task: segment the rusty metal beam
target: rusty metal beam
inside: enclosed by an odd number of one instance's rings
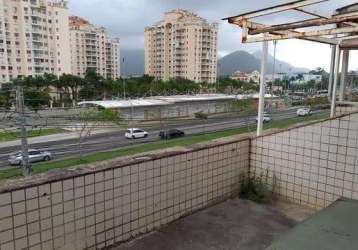
[[[241,21],[233,23],[244,28],[245,24],[247,29],[244,30],[242,37],[242,42],[245,43],[247,42],[248,35],[246,31],[248,29],[257,29],[267,27],[269,26],[245,20],[245,22]],[[330,38],[318,37],[307,37],[303,38],[297,38],[300,39],[314,42],[318,42],[333,45],[339,44],[337,43],[339,42],[334,39]],[[286,31],[278,31],[272,32],[272,34],[277,35],[278,35],[301,34],[298,32],[293,30],[290,30]]]
[[[285,11],[293,9],[307,6],[329,1],[330,0],[301,0],[299,1],[295,1],[288,3],[275,6],[263,9],[256,11],[246,13],[239,15],[226,18],[222,19],[225,20],[229,20],[229,22],[232,22],[244,19],[249,19],[262,16],[268,15]]]
[[[352,12],[343,14],[339,14],[333,15],[332,16],[319,14],[316,13],[302,8],[295,8],[295,10],[302,12],[306,14],[307,14],[321,18],[325,18],[328,19],[334,17],[340,17],[347,16],[358,15],[358,13],[356,12]],[[358,23],[350,22],[344,22],[345,25],[352,26],[358,26]]]
[[[328,35],[334,35],[338,34],[351,33],[358,32],[358,27],[345,27],[343,28],[338,28],[328,29],[316,31],[301,32],[293,33],[278,35],[267,35],[263,37],[248,37],[246,40],[247,43],[258,42],[268,41],[279,40],[292,39],[296,38],[299,39],[303,39],[311,37],[316,37]]]
[[[305,13],[306,14],[321,18],[329,18],[329,16],[324,15],[313,12],[305,9],[301,7],[297,8],[294,9],[294,10]]]
[[[341,47],[343,49],[358,50],[358,36],[352,36],[341,40],[340,48]]]
[[[341,23],[349,21],[357,21],[358,19],[358,15],[352,15],[354,16],[333,17],[329,19],[323,18],[319,18],[302,21],[283,24],[278,25],[274,25],[262,28],[254,29],[249,30],[249,35],[253,35],[270,32],[286,30],[302,28],[309,27],[325,25]]]

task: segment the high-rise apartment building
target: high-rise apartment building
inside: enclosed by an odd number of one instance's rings
[[[119,62],[119,39],[110,39],[106,31],[103,27],[96,27],[84,19],[76,16],[70,16],[70,33],[71,55],[71,61],[72,73],[79,76],[84,76],[87,69],[94,69],[97,73],[106,78],[118,79],[120,67]]]
[[[166,13],[164,19],[153,26],[145,28],[145,73],[149,75],[153,76],[157,79],[166,80],[179,77],[186,78],[198,82],[205,82],[212,83],[216,81],[217,71],[217,45],[218,23],[210,24],[204,19],[195,14],[185,10],[174,10]]]
[[[68,9],[65,1],[61,0],[0,0],[0,82],[6,82],[19,76],[40,75],[46,72],[60,76],[64,73],[71,73],[71,64],[70,47],[68,39],[69,35]]]

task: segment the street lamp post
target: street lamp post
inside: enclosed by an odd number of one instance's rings
[[[122,62],[122,66],[123,78],[122,76],[123,80],[123,98],[126,99],[126,85],[124,73],[125,63],[125,58],[124,56],[122,60],[123,64]]]

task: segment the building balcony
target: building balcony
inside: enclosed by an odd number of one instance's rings
[[[33,57],[37,59],[43,59],[44,61],[45,57],[44,59],[45,55],[46,54],[39,54],[35,53],[37,54],[33,54]]]
[[[38,46],[35,46],[37,47],[33,46],[32,48],[35,53],[47,51],[48,48],[44,47],[40,46],[42,47]]]
[[[36,27],[41,27],[45,26],[44,23],[37,21],[32,21],[30,26],[29,24],[28,27],[33,27],[38,28]]]
[[[41,36],[42,39],[42,35],[44,34],[44,31],[39,29],[32,29],[31,33],[36,36],[37,34],[37,36]]]
[[[35,11],[32,11],[31,16],[31,17],[36,18],[42,18],[40,19],[45,18],[46,18],[46,15],[43,13]]]

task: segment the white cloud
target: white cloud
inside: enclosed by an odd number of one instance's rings
[[[304,67],[312,69],[318,67],[322,67],[328,70],[329,69],[331,54],[331,50],[329,45],[311,42],[298,40],[287,40],[283,41],[279,41],[277,44],[277,58],[281,60],[286,61],[297,67]]]
[[[261,44],[241,44],[241,32],[238,27],[221,20],[221,18],[282,3],[292,1],[290,0],[272,0],[268,1],[258,0],[227,0],[223,1],[213,0],[69,0],[71,13],[82,16],[88,19],[93,23],[97,25],[105,26],[113,36],[118,36],[121,40],[121,47],[127,49],[143,49],[143,35],[145,26],[151,25],[163,18],[164,12],[174,8],[182,8],[189,9],[197,13],[211,22],[220,22],[219,41],[219,54],[222,56],[237,50],[242,50],[255,51],[261,49]],[[314,68],[319,66],[328,69],[330,61],[330,47],[326,45],[298,40],[291,40],[287,41],[279,41],[277,49],[277,58],[288,62],[295,66],[300,67]],[[332,0],[332,1],[318,5],[318,7],[307,7],[312,11],[321,11],[327,14],[339,6],[351,4],[356,2],[356,0]],[[289,12],[288,15],[275,15],[267,20],[267,18],[259,21],[274,22],[286,22],[298,17]],[[358,68],[358,57],[357,53],[353,53],[350,61],[352,70]]]

